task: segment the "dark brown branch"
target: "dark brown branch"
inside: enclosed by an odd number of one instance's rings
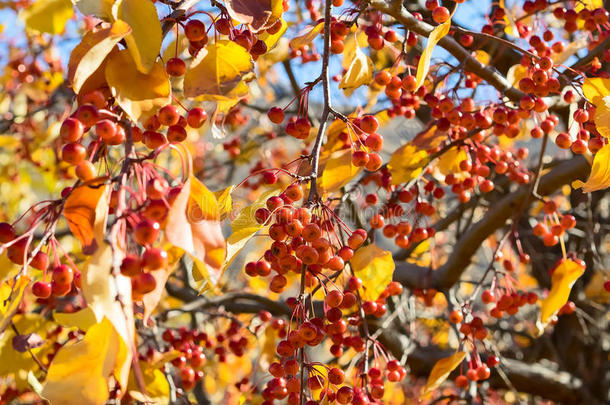
[[[484,65],[473,57],[470,52],[464,48],[451,36],[445,36],[440,40],[438,44],[445,49],[461,62],[464,63],[465,68],[483,79],[505,96],[514,101],[520,100],[524,95],[524,93],[510,85],[506,78],[492,68]],[[435,27],[425,22],[417,20],[413,15],[402,6],[402,0],[396,0],[386,1],[382,0],[372,0],[370,3],[372,7],[393,17],[407,29],[425,37],[429,36]]]
[[[495,203],[483,218],[469,229],[457,242],[451,255],[441,267],[434,271],[405,263],[397,265],[394,275],[394,279],[409,287],[447,289],[454,285],[471,262],[473,256],[484,241],[494,232],[506,224],[507,220],[513,216],[516,209],[526,210],[534,199],[530,192],[530,187],[524,186]],[[538,195],[543,196],[548,196],[562,186],[568,184],[577,179],[585,178],[589,171],[589,165],[583,157],[579,156],[564,161],[556,166],[548,173],[541,177],[538,187]]]

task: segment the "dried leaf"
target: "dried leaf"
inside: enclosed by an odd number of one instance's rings
[[[598,131],[603,137],[610,137],[610,79],[596,78],[585,78],[582,88],[584,94],[588,101],[594,105],[595,105],[596,109],[594,120]]]
[[[244,48],[232,41],[221,40],[216,43],[210,44],[203,50],[187,72],[184,79],[184,92],[186,97],[204,96],[205,100],[225,100],[245,96],[248,92],[248,87],[244,81],[252,76],[254,66],[250,55]]]
[[[25,23],[26,29],[36,32],[41,32],[53,34],[59,34],[63,32],[67,22],[72,16],[74,11],[71,0],[37,0],[23,11],[20,16]]]
[[[69,227],[74,236],[81,242],[83,252],[90,255],[94,253],[98,246],[94,236],[94,225],[96,218],[96,209],[101,198],[105,193],[106,185],[100,185],[104,182],[99,180],[85,184],[72,190],[65,203],[63,213],[68,222]]]
[[[459,351],[446,358],[444,358],[436,362],[432,369],[425,386],[422,391],[420,398],[428,395],[437,389],[449,376],[451,372],[461,364],[465,357],[466,353],[461,351]]]
[[[388,164],[388,168],[392,176],[392,184],[395,185],[406,183],[418,177],[428,161],[428,156],[427,152],[410,143],[407,143],[395,151],[392,155]]]
[[[373,63],[367,55],[363,53],[361,49],[357,47],[352,61],[347,71],[344,75],[339,85],[339,88],[344,89],[354,89],[359,87],[362,85],[372,83],[374,68]]]
[[[128,371],[131,357],[129,350],[109,320],[105,317],[101,322],[91,327],[87,332],[84,339],[73,344],[68,344],[59,349],[48,370],[41,394],[46,399],[52,404],[71,405],[102,405],[106,403],[109,395],[108,385],[111,375],[115,377],[122,387],[126,387],[128,375],[124,375],[123,370],[126,365]]]
[[[328,157],[322,170],[319,186],[323,193],[328,193],[336,191],[349,183],[356,175],[362,171],[362,167],[357,167],[352,164],[351,156],[352,156],[351,149],[344,149],[333,153]]]
[[[113,15],[115,19],[124,21],[131,27],[132,31],[125,39],[129,51],[139,71],[145,74],[149,73],[157,64],[155,62],[160,52],[162,41],[162,29],[154,2],[147,0],[122,0],[117,2],[113,6]]]
[[[575,282],[584,274],[585,268],[580,264],[570,259],[567,259],[557,266],[552,275],[551,280],[551,289],[546,297],[540,302],[541,310],[538,320],[536,324],[539,335],[543,334],[544,329],[561,308],[567,303],[571,290]]]
[[[153,114],[161,107],[171,102],[171,88],[170,81],[162,62],[155,63],[147,74],[139,72],[130,54],[126,49],[109,55],[105,73],[106,79],[122,109],[135,121]]]
[[[416,79],[416,87],[419,88],[423,83],[428,73],[430,65],[432,53],[436,45],[442,38],[448,34],[451,26],[451,19],[448,19],[447,21],[437,26],[430,34],[425,48],[420,57],[417,70]]]
[[[122,21],[117,21],[111,27],[95,31],[89,31],[84,35],[82,40],[72,51],[68,65],[68,80],[70,81],[75,92],[79,93],[81,88],[86,81],[102,64],[107,56],[121,39],[131,31],[130,27]]]
[[[363,299],[368,300],[376,300],[392,280],[395,265],[391,252],[382,249],[374,244],[370,244],[358,249],[355,253],[350,262],[355,275],[363,281],[364,289]]]
[[[272,14],[273,0],[227,0],[225,4],[228,12],[231,17],[241,23],[249,25],[252,31],[256,33],[265,27]]]

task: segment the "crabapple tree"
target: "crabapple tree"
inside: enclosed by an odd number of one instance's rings
[[[610,26],[607,0],[21,0],[2,3],[0,129],[0,404],[270,404],[537,403],[601,404],[610,401],[608,314],[610,283],[607,231],[610,225]]]

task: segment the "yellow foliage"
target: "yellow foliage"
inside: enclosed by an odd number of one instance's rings
[[[551,289],[547,297],[540,302],[541,309],[538,321],[536,325],[538,329],[538,333],[542,334],[546,326],[568,300],[572,287],[579,277],[584,273],[585,269],[582,265],[570,259],[566,259],[553,272],[551,280]]]
[[[610,186],[610,144],[607,144],[598,151],[596,152],[589,177],[586,182],[584,182],[577,180],[573,183],[575,187],[582,187],[584,192],[591,192],[604,189]]]
[[[602,136],[606,137],[610,137],[610,79],[598,78],[585,78],[582,88],[584,94],[588,101],[596,107],[595,115],[594,119],[597,129]]]
[[[369,57],[357,46],[351,62],[338,87],[345,90],[350,89],[354,89],[366,84],[372,83],[374,68],[373,63]]]
[[[350,263],[355,275],[363,281],[364,288],[363,299],[368,300],[376,300],[385,289],[387,285],[391,282],[395,266],[391,252],[381,249],[376,244],[371,244],[358,249],[351,260]]]
[[[426,384],[422,391],[420,397],[424,397],[427,396],[436,390],[449,376],[452,371],[459,366],[467,354],[461,350],[448,357],[441,359],[434,365],[429,376]]]
[[[352,164],[351,155],[351,149],[344,149],[333,153],[332,153],[325,162],[319,184],[323,193],[328,193],[336,191],[348,184],[356,175],[362,171],[362,167],[357,167]]]
[[[388,164],[388,168],[392,176],[392,184],[396,185],[408,182],[418,177],[428,161],[428,153],[424,150],[419,149],[419,148],[411,143],[407,143],[396,150],[392,155]]]
[[[71,0],[37,0],[22,12],[20,16],[25,23],[26,28],[32,31],[42,33],[59,34],[63,32],[67,22],[73,15],[73,6]]]
[[[416,87],[419,88],[424,82],[429,70],[433,50],[436,45],[442,38],[448,34],[451,26],[451,19],[448,19],[447,21],[435,27],[429,36],[426,46],[420,57],[417,70],[416,79]]]

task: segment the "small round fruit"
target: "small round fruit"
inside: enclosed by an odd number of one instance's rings
[[[139,257],[133,254],[127,254],[124,258],[121,264],[120,269],[121,273],[126,276],[131,277],[137,276],[142,273],[142,267],[141,262]]]
[[[168,258],[167,252],[165,250],[157,248],[148,248],[143,252],[141,264],[143,268],[150,270],[158,270],[163,268],[167,266]]]
[[[88,181],[96,177],[96,172],[95,167],[93,163],[87,160],[83,160],[75,166],[75,173],[78,178],[83,181]]]
[[[52,289],[51,283],[48,282],[38,281],[33,284],[32,288],[32,292],[36,297],[45,299],[50,297]]]
[[[62,149],[62,160],[66,162],[71,164],[76,165],[86,159],[87,150],[82,144],[78,143],[67,143]]]
[[[202,21],[194,19],[190,19],[186,24],[184,28],[185,34],[188,39],[193,42],[200,41],[207,36],[206,32],[205,25]]]
[[[134,231],[134,238],[138,244],[144,245],[151,244],[156,241],[159,235],[160,227],[158,222],[145,219],[140,222],[135,226]]]
[[[62,124],[60,130],[60,136],[63,142],[75,142],[79,140],[82,136],[84,132],[84,127],[81,121],[70,117],[65,120]]]
[[[195,107],[190,110],[187,114],[186,120],[188,125],[192,128],[199,128],[206,122],[207,118],[207,114],[205,110],[199,107]]]
[[[59,265],[53,269],[52,278],[53,282],[60,284],[70,284],[72,281],[74,276],[72,268],[66,265]]]
[[[174,58],[170,58],[167,62],[165,68],[168,75],[176,77],[183,76],[186,71],[186,63],[181,59],[176,57]]]

